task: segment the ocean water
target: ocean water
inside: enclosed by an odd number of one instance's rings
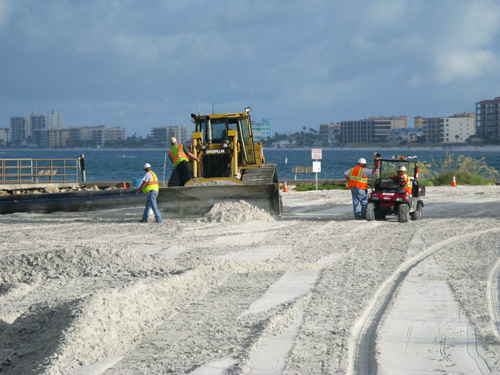
[[[14,150],[2,149],[0,153],[0,159],[16,159],[21,158],[44,159],[76,159],[83,153],[85,157],[86,175],[88,181],[131,181],[135,178],[143,178],[143,166],[146,162],[150,164],[160,180],[168,179],[173,168],[165,150],[53,150],[24,149]],[[318,176],[319,179],[341,179],[345,171],[356,165],[357,160],[362,157],[370,164],[373,159],[373,154],[377,151],[385,158],[390,158],[394,155],[403,156],[416,156],[421,160],[430,160],[431,156],[437,160],[445,160],[447,152],[453,154],[455,159],[458,155],[470,156],[475,159],[484,158],[489,167],[493,167],[500,172],[500,152],[477,149],[472,151],[468,151],[457,149],[448,151],[441,149],[430,149],[416,150],[391,148],[387,150],[364,149],[360,150],[348,149],[322,149],[321,172]],[[264,149],[266,162],[277,163],[279,180],[293,180],[292,166],[312,166],[311,149],[297,150],[282,150]],[[297,175],[297,179],[306,178],[314,178],[314,174],[308,175]]]

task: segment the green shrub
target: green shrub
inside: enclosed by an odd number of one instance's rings
[[[488,167],[485,158],[477,159],[460,155],[454,160],[454,154],[446,153],[446,158],[442,161],[437,160],[431,156],[430,161],[426,163],[419,163],[420,176],[419,183],[423,185],[426,184],[422,181],[428,181],[433,184],[428,186],[451,185],[454,175],[458,184],[469,185],[485,185],[492,184],[499,174],[493,167]]]

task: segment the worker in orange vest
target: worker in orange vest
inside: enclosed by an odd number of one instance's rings
[[[412,193],[412,184],[411,180],[406,172],[406,167],[402,164],[398,169],[398,175],[394,176],[389,176],[389,178],[393,180],[398,181],[401,188],[400,189],[401,191],[405,191],[409,194],[411,195]]]
[[[357,166],[350,169],[344,173],[344,176],[348,182],[348,185],[351,191],[353,202],[353,208],[355,219],[360,220],[366,218],[366,210],[368,202],[367,186],[368,184],[368,177],[374,173],[378,173],[378,169],[374,169],[366,168],[366,160],[363,158],[359,158]]]

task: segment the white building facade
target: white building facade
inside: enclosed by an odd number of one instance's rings
[[[468,139],[476,134],[476,113],[462,113],[460,114],[454,114],[453,116],[445,117],[423,118],[423,125],[425,130],[426,142],[431,143],[441,143],[446,144],[461,143],[465,143]]]

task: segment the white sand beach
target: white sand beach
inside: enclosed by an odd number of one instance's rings
[[[276,218],[242,202],[218,206],[203,218],[179,220],[163,217],[163,223],[138,224],[141,209],[130,209],[77,213],[0,215],[0,373],[9,374],[311,374],[500,374],[500,187],[428,187],[422,220],[400,224],[395,217],[373,222],[353,220],[350,191],[283,192],[284,216]]]

